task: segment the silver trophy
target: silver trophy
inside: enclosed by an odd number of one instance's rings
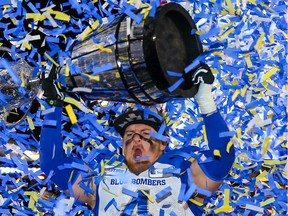
[[[186,98],[194,96],[197,91],[197,87],[192,84],[191,80],[192,74],[183,72],[188,65],[203,52],[202,45],[197,35],[191,33],[197,29],[189,13],[180,5],[175,3],[169,3],[157,8],[155,16],[142,19],[132,19],[128,15],[124,14],[92,33],[84,40],[79,40],[73,45],[71,58],[64,67],[60,68],[60,73],[65,74],[66,78],[67,91],[78,94],[86,100],[102,100],[138,103],[146,105],[165,102],[172,98]],[[140,9],[136,14],[138,18],[142,16]],[[69,69],[69,74],[67,77],[67,66]],[[177,89],[172,87],[177,85]]]
[[[33,76],[33,72],[34,68],[30,65],[17,53],[13,54],[10,49],[4,47],[0,47],[0,116],[1,120],[6,119],[9,114],[12,110],[14,111],[24,105],[29,107],[32,101],[36,96],[38,92],[40,83],[38,78]],[[27,112],[18,119],[17,122],[13,122],[16,124],[24,118],[29,110],[27,107]]]

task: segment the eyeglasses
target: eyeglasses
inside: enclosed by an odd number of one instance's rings
[[[125,132],[123,138],[124,140],[133,139],[135,135],[140,135],[140,139],[142,137],[148,139],[150,139],[150,134],[151,130],[147,129],[148,130],[143,130],[139,132],[129,131]]]
[[[139,132],[129,131],[125,132],[123,138],[124,141],[131,140],[133,139],[135,135],[137,135],[141,138],[139,139],[144,139],[144,141],[150,140],[151,136],[150,135],[151,130],[147,129],[145,130],[143,130]]]

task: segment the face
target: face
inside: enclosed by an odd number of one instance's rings
[[[148,169],[150,165],[154,163],[163,153],[163,151],[167,144],[150,136],[150,131],[156,131],[151,127],[144,124],[132,124],[127,127],[124,134],[123,139],[123,153],[125,157],[127,165],[130,171],[136,174],[138,174]]]

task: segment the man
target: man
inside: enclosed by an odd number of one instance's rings
[[[62,102],[64,97],[55,84],[52,72],[46,79],[42,79],[42,86],[48,102],[53,108],[47,110],[41,133],[41,168],[47,175],[51,175],[51,180],[68,193],[79,201],[87,203],[94,211],[96,215],[201,215],[203,210],[199,207],[203,202],[204,198],[217,190],[228,173],[234,161],[235,155],[234,147],[228,145],[230,139],[219,134],[228,131],[227,125],[217,110],[211,90],[214,77],[209,67],[202,63],[194,71],[193,81],[195,85],[200,83],[198,92],[195,97],[204,119],[209,149],[196,155],[192,146],[177,150],[166,151],[168,142],[161,133],[163,121],[162,117],[156,112],[151,111],[146,108],[142,109],[131,109],[119,116],[114,123],[115,130],[121,135],[123,142],[123,152],[124,160],[111,163],[103,163],[99,170],[95,172],[89,168],[83,172],[84,168],[78,169],[72,168],[73,159],[66,156],[62,148],[61,128]]]

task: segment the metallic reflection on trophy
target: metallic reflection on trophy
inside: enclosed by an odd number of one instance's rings
[[[139,23],[124,14],[100,30],[93,32],[87,39],[76,43],[72,49],[72,55],[71,62],[68,62],[70,73],[66,80],[67,87],[68,91],[77,93],[87,100],[101,100],[131,102],[139,103],[146,105],[165,102],[172,98],[186,98],[194,96],[197,92],[197,87],[192,84],[191,79],[192,74],[184,74],[184,68],[193,62],[193,60],[203,52],[201,43],[197,35],[190,33],[197,28],[189,14],[181,5],[174,3],[169,3],[163,6],[158,7],[155,16],[142,19]],[[177,88],[172,91],[168,88],[179,82],[179,77],[182,77],[182,82]],[[66,67],[62,67],[60,72],[65,74]],[[96,44],[100,44],[103,48],[96,47]],[[173,72],[172,76],[169,72]]]
[[[0,110],[1,118],[6,118],[10,111],[23,105],[29,105],[36,96],[38,92],[39,88],[39,78],[32,77],[34,68],[27,63],[20,55],[16,53],[13,55],[10,49],[4,47],[0,47]]]

